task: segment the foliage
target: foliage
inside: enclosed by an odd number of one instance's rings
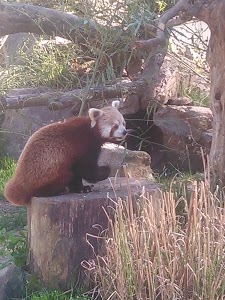
[[[21,65],[12,65],[5,69],[0,69],[0,73],[1,81],[0,90],[2,94],[11,89],[16,88],[38,86],[44,85],[56,88],[61,88],[70,89],[76,86],[78,87],[87,86],[97,81],[102,82],[108,80],[115,80],[115,74],[113,70],[111,59],[106,59],[107,55],[104,49],[97,50],[92,44],[92,50],[85,53],[80,49],[71,43],[58,45],[52,39],[44,44],[37,41],[30,56],[27,56],[26,50],[20,51],[20,57],[23,62]],[[102,48],[107,47],[106,37],[104,37]],[[111,51],[108,48],[107,51]]]
[[[8,156],[4,156],[6,157],[1,158],[0,163],[0,195],[2,194],[5,184],[12,176],[15,170],[16,164],[14,160],[10,157]]]
[[[26,226],[27,222],[25,210],[22,207],[15,212],[9,213],[7,211],[3,212],[0,216],[0,256],[5,257],[0,262],[0,267],[6,266],[9,262],[13,260],[16,264],[20,266],[26,264],[27,246],[27,233]],[[8,156],[1,158],[0,163],[0,193],[2,194],[5,184],[13,174],[15,169],[16,164],[14,160]]]
[[[180,96],[186,96],[190,98],[194,103],[200,106],[209,106],[209,92],[203,89],[200,89],[200,87],[189,85],[191,86],[187,87],[181,81],[180,83],[179,92]]]
[[[88,300],[89,298],[83,294],[81,290],[76,290],[76,291],[72,289],[68,291],[64,292],[57,290],[51,290],[45,287],[41,281],[38,277],[32,274],[29,274],[27,278],[26,293],[26,297],[21,300],[38,300],[36,299],[45,300],[62,300]]]
[[[137,4],[140,3],[139,7],[142,7],[144,5],[148,6],[153,12],[158,13],[162,11],[162,9],[169,8],[175,4],[176,0],[148,0],[150,1],[145,0],[137,1],[138,0],[112,1],[106,1],[100,0],[96,1],[90,0],[86,0],[85,2],[78,0],[74,1],[74,0],[61,1],[55,0],[51,0],[47,2],[42,0],[34,1],[35,0],[26,1],[26,3],[28,3],[42,6],[46,7],[50,7],[62,10],[63,11],[71,11],[76,13],[77,14],[86,14],[84,13],[88,11],[92,11],[92,13],[96,11],[96,6],[99,7],[107,7],[112,6],[116,2],[120,4],[120,5],[133,6],[137,9]]]
[[[172,189],[162,193],[160,197],[152,199],[147,195],[142,196],[138,208],[134,211],[132,200],[128,198],[126,202],[118,199],[114,224],[110,220],[112,236],[106,240],[107,255],[103,257],[98,257],[98,263],[94,274],[99,284],[100,293],[103,299],[181,299],[221,299],[225,293],[225,252],[224,197],[218,193],[211,194],[207,184],[195,181],[183,188],[189,191],[189,200],[182,194],[177,199]],[[183,201],[183,214],[176,215],[177,205]]]
[[[26,222],[24,217],[19,217],[19,222],[17,225],[15,221],[13,223],[12,219],[12,216],[7,215],[3,217],[8,219],[10,220],[8,224],[4,226],[5,222],[2,223],[2,217],[0,220],[1,227],[0,232],[0,245],[1,243],[0,252],[0,256],[5,257],[5,259],[1,266],[2,267],[12,261],[18,266],[22,266],[26,265],[27,253],[27,228],[23,225],[27,223]],[[15,228],[11,229],[14,224]],[[16,218],[16,215],[12,215],[15,216]],[[23,215],[25,215],[24,212]],[[10,228],[10,230],[7,229]]]
[[[186,193],[184,193],[184,192],[188,186],[193,184],[193,181],[197,181],[198,183],[204,180],[204,175],[205,174],[201,173],[181,172],[176,169],[174,170],[168,169],[163,172],[159,174],[154,174],[157,181],[165,192],[169,190],[172,190],[175,196],[175,199],[178,199],[182,194],[184,198],[185,196],[186,198]]]
[[[0,215],[0,256],[6,258],[0,262],[0,266],[3,267],[12,261],[18,266],[22,266],[26,264],[27,252],[27,230],[26,226],[27,222],[25,210],[24,208],[20,208],[18,211],[10,214]]]
[[[141,26],[153,19],[166,7],[173,4],[173,0],[165,1],[161,0],[155,1],[137,0],[115,1],[111,2],[102,0],[98,1],[79,1],[51,1],[50,6],[70,12],[70,11],[85,19],[92,19],[98,23],[99,38],[86,40],[80,45],[75,45],[71,43],[56,44],[53,40],[37,40],[32,49],[32,41],[25,41],[18,54],[19,64],[12,64],[6,68],[0,68],[0,93],[4,93],[12,88],[45,85],[58,88],[65,88],[70,89],[76,86],[88,88],[96,83],[113,81],[118,77],[122,76],[123,69],[135,51],[130,49],[130,42],[138,36]],[[38,1],[38,5],[44,5],[43,1]]]
[[[70,87],[78,83],[76,73],[70,68],[69,63],[77,56],[76,52],[77,52],[76,46],[72,44],[58,45],[51,40],[45,43],[37,41],[33,47],[32,55],[27,55],[26,48],[20,49],[19,55],[23,63],[19,65],[12,65],[4,71],[2,70],[1,76],[3,80],[2,81],[0,90],[5,91],[13,88],[39,86],[43,85],[55,87]]]
[[[90,87],[100,83],[111,83],[125,74],[127,64],[135,57],[139,57],[140,53],[130,47],[132,41],[142,38],[149,38],[150,34],[144,29],[146,24],[151,24],[152,20],[158,17],[158,15],[175,4],[176,0],[153,0],[149,1],[145,0],[107,1],[103,0],[95,1],[91,0],[83,1],[77,0],[59,1],[53,0],[47,3],[42,1],[34,2],[36,4],[54,8],[73,13],[85,19],[92,19],[98,23],[97,29],[98,33],[95,39],[90,35],[90,39],[85,39],[81,44],[65,43],[65,41],[56,44],[55,39],[49,40],[38,39],[32,47],[29,40],[22,46],[18,55],[20,63],[16,65],[12,64],[6,68],[0,68],[0,93],[2,94],[13,88],[20,87],[40,86],[42,85],[59,88],[71,89],[75,87],[87,89],[87,95]],[[201,105],[208,104],[207,92],[205,93],[195,88],[185,86],[180,94],[183,96],[188,96]],[[203,51],[203,47],[206,47],[206,43],[199,43],[201,32],[192,36],[192,38],[196,51]],[[195,69],[195,64],[187,68],[187,61],[183,59],[185,55],[176,55],[176,59],[188,69],[187,71],[193,71],[198,75],[200,71]],[[147,59],[147,54],[142,52],[143,60]],[[172,34],[176,36],[177,31]]]
[[[13,230],[19,230],[23,228],[27,223],[27,219],[26,212],[25,208],[21,207],[16,209],[16,211],[12,213],[7,213],[7,211],[4,215],[3,212],[0,216],[0,230],[4,229],[8,232],[12,231]]]
[[[3,246],[2,250],[0,254],[3,255],[9,255],[13,258],[12,259],[17,266],[22,266],[26,265],[27,253],[27,230],[28,229],[24,228],[16,232],[15,230],[7,232],[5,228],[0,231],[0,242]]]
[[[186,95],[190,97],[193,101],[195,103],[196,103],[201,106],[209,106],[209,93],[206,91],[199,89],[201,88],[195,87],[188,87],[190,88],[186,89]]]

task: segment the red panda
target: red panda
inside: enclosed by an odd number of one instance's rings
[[[89,116],[75,117],[61,123],[53,123],[43,127],[35,132],[28,140],[19,158],[14,177],[9,180],[4,189],[4,196],[8,201],[17,206],[28,205],[32,197],[37,196],[43,197],[59,195],[64,192],[67,187],[70,192],[90,192],[90,186],[83,186],[82,179],[94,183],[105,179],[109,176],[110,170],[109,166],[98,166],[98,160],[103,143],[108,142],[115,142],[124,140],[127,134],[124,118],[118,110],[119,105],[119,101],[113,101],[111,106],[100,109],[91,108],[88,112]]]

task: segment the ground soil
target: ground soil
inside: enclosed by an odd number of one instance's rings
[[[1,197],[0,200],[0,215],[12,214],[16,212],[17,212],[18,208],[19,207],[14,206],[8,202],[5,198]]]

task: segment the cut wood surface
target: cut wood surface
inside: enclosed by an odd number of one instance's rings
[[[156,183],[143,179],[139,180],[122,178],[111,178],[95,185],[92,192],[87,194],[68,194],[56,197],[42,198],[33,198],[30,207],[28,208],[29,222],[29,263],[31,272],[41,278],[46,285],[55,288],[68,289],[77,284],[84,286],[89,286],[89,281],[81,265],[82,261],[87,261],[95,258],[95,254],[104,255],[103,246],[103,242],[108,226],[108,221],[107,214],[112,214],[118,197],[126,200],[127,196],[131,194],[134,201],[139,201],[144,194],[150,193],[157,205],[157,195],[159,187]],[[127,186],[127,180],[130,182]]]

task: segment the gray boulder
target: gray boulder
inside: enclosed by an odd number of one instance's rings
[[[127,174],[130,178],[140,178],[138,179],[144,178],[152,180],[153,178],[151,166],[151,158],[149,154],[143,151],[132,151],[124,148],[124,147],[109,143],[106,143],[103,147],[99,159],[99,165],[109,165],[111,169],[110,176],[116,176],[123,177]]]
[[[160,108],[154,115],[154,124],[162,130],[163,136],[163,143],[167,157],[167,161],[176,168],[183,171],[202,171],[203,166],[202,163],[202,149],[205,155],[209,154],[211,143],[212,115],[210,108],[193,106],[172,106],[168,105]]]
[[[73,113],[67,108],[59,110],[51,110],[47,107],[41,106],[25,108],[21,109],[14,109],[6,110],[4,120],[1,126],[1,130],[2,132],[1,137],[3,141],[4,147],[5,152],[16,160],[17,160],[29,137],[38,129],[50,123],[64,120],[66,118],[73,116]],[[38,88],[14,89],[7,95],[11,97],[21,95],[30,94],[34,95],[46,91],[47,87],[40,87]]]
[[[26,273],[20,268],[13,264],[11,264],[0,271],[0,300],[8,300],[20,298],[21,298],[23,294],[24,296],[27,277]]]

